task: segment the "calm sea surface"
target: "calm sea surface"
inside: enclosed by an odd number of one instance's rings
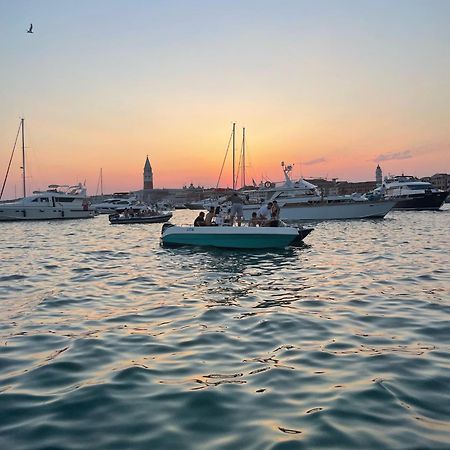
[[[276,251],[237,251],[160,248],[159,241],[161,225],[109,225],[106,215],[91,220],[0,224],[0,449],[256,449],[450,449],[450,207],[440,212],[393,212],[383,220],[326,222],[317,224],[305,247]],[[175,211],[173,223],[190,223],[196,212]]]

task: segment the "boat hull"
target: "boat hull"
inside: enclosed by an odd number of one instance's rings
[[[173,214],[169,213],[169,214],[160,215],[156,216],[138,217],[128,217],[130,218],[119,217],[112,215],[108,218],[111,224],[131,224],[136,223],[140,224],[153,223],[164,223],[170,220]]]
[[[18,221],[41,220],[59,220],[92,218],[96,215],[94,210],[75,209],[77,208],[70,209],[70,208],[65,209],[53,208],[31,208],[28,206],[25,208],[19,208],[21,206],[9,207],[0,204],[0,221]]]
[[[416,195],[412,197],[401,199],[397,199],[396,198],[397,202],[394,207],[395,210],[439,210],[444,203],[449,192],[435,192],[428,194]]]
[[[280,219],[291,221],[309,221],[332,220],[364,219],[367,218],[383,218],[395,205],[396,201],[362,201],[358,202],[338,203],[323,203],[309,204],[305,203],[295,204],[288,204],[282,205],[280,212]],[[259,207],[256,205],[244,205],[244,220],[250,220],[252,213],[258,211]]]
[[[224,248],[247,249],[283,248],[302,240],[312,230],[306,231],[301,235],[297,229],[293,227],[266,227],[215,227],[187,227],[171,226],[164,229],[161,240],[163,246],[181,246],[185,245],[194,246],[202,246]]]

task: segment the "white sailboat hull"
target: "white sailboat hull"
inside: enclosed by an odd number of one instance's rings
[[[281,206],[280,215],[281,220],[295,221],[336,220],[373,218],[383,218],[394,206],[396,201],[361,201],[359,202],[337,203],[323,203],[309,204],[305,203],[287,204]],[[252,213],[259,211],[259,206],[255,205],[244,205],[243,210],[245,220],[250,220]]]

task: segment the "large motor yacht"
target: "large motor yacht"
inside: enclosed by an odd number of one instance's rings
[[[253,212],[257,212],[261,205],[276,200],[281,209],[280,214],[280,219],[293,221],[308,220],[356,219],[369,218],[382,218],[391,210],[396,201],[379,199],[369,200],[361,195],[342,196],[344,195],[323,196],[317,186],[302,179],[295,181],[291,179],[290,173],[293,169],[293,165],[286,165],[281,163],[285,179],[283,183],[272,183],[268,181],[254,190],[245,191],[247,202],[243,207],[244,219],[249,220]]]
[[[445,191],[438,189],[428,182],[421,181],[415,177],[402,175],[384,179],[383,185],[375,190],[384,194],[385,198],[391,200],[397,201],[393,209],[426,210],[439,210],[445,201],[446,197],[449,195],[449,191]]]
[[[86,189],[81,183],[75,186],[59,185],[50,185],[46,191],[36,191],[31,195],[15,201],[0,203],[0,221],[48,220],[59,219],[70,219],[89,218],[94,217],[95,212],[89,205],[86,195]]]

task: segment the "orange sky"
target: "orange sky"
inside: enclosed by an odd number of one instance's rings
[[[274,10],[272,1],[246,1],[226,6],[216,2],[186,1],[134,3],[98,1],[63,4],[47,1],[36,3],[19,1],[0,5],[0,56],[4,69],[0,73],[3,95],[0,104],[0,170],[5,173],[20,117],[26,118],[28,184],[31,189],[43,188],[50,183],[73,183],[86,180],[89,194],[95,194],[101,167],[105,192],[136,190],[142,188],[142,172],[147,153],[153,166],[155,187],[179,187],[191,183],[215,187],[233,122],[237,123],[237,145],[240,149],[242,125],[247,129],[247,178],[282,180],[280,162],[295,163],[294,176],[339,178],[356,181],[373,179],[377,161],[385,174],[407,173],[423,177],[450,170],[450,59],[446,56],[450,47],[450,3],[436,1],[364,2],[344,1],[337,7],[335,2],[285,1]],[[20,154],[16,155],[5,195],[12,198],[20,189]],[[230,158],[221,185],[231,185]],[[24,31],[32,17],[35,33],[29,36]]]

